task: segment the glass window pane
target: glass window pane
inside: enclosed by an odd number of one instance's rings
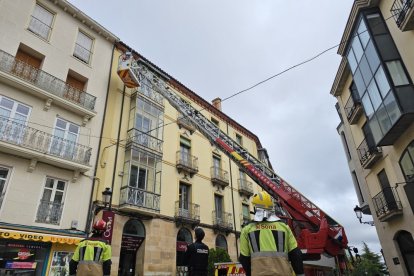
[[[52,190],[48,189],[44,189],[44,190],[42,198],[43,201],[50,201],[52,192]]]
[[[4,97],[2,97],[0,101],[0,106],[1,106],[7,109],[12,109],[14,104],[14,102],[13,101],[8,99]]]
[[[356,69],[358,64],[357,63],[352,49],[351,47],[347,56],[347,60],[350,67],[352,73],[354,73]]]
[[[369,64],[372,71],[374,73],[380,64],[380,60],[378,55],[375,49],[374,45],[372,41],[370,41],[365,51],[365,54]]]
[[[375,79],[379,88],[381,94],[384,99],[386,95],[387,95],[390,89],[390,87],[388,81],[383,70],[382,65],[378,70],[375,75]]]
[[[400,167],[401,165],[402,170],[407,181],[411,181],[414,180],[414,166],[413,161],[409,155],[407,151],[402,158],[400,162]]]
[[[62,192],[65,188],[65,182],[62,181],[58,181],[57,188],[58,190],[62,190]]]
[[[363,54],[363,50],[359,40],[358,37],[355,37],[353,40],[352,44],[352,48],[354,52],[355,56],[357,62],[359,62]]]
[[[30,109],[27,107],[23,105],[19,104],[18,105],[16,111],[16,112],[26,115],[28,115]]]
[[[383,35],[377,36],[373,39],[376,41],[376,45],[378,45],[378,49],[379,53],[383,60],[384,61],[388,61],[398,59],[400,58],[399,54],[396,47],[390,34],[385,34],[387,35]]]
[[[89,50],[90,52],[92,45],[92,39],[86,35],[81,32],[78,33],[77,42],[78,44],[87,50]]]
[[[369,118],[371,118],[373,116],[374,110],[372,106],[371,101],[370,101],[368,93],[366,93],[362,99],[362,102],[366,116]]]
[[[368,88],[368,92],[370,96],[371,101],[375,111],[376,110],[377,110],[379,106],[382,102],[382,99],[380,95],[377,87],[375,81],[372,81],[369,86]]]
[[[374,117],[369,121],[369,127],[370,127],[375,144],[376,144],[380,141],[383,136],[383,134],[381,130],[380,126],[377,120],[376,116],[372,116]]]
[[[59,191],[58,190],[55,194],[53,201],[53,202],[57,203],[61,203],[63,200],[63,193]]]
[[[362,44],[363,47],[365,48],[370,38],[369,34],[366,28],[365,24],[363,20],[361,20],[360,23],[358,30],[358,35]]]
[[[50,27],[53,19],[53,14],[49,12],[49,11],[38,5],[36,5],[33,15],[36,19],[40,20],[40,21]]]
[[[133,165],[131,166],[130,181],[129,186],[133,187],[137,187],[138,171],[138,167]]]
[[[79,127],[77,125],[71,124],[70,124],[69,128],[69,132],[71,132],[75,134],[77,134],[79,131]]]
[[[64,129],[66,129],[66,122],[64,120],[58,119],[57,119],[56,123],[56,127]]]
[[[386,109],[390,118],[391,123],[393,124],[400,118],[401,114],[399,107],[393,93],[389,93],[389,95],[385,98],[384,103]]]
[[[360,66],[359,67],[363,78],[365,83],[367,84],[370,83],[371,79],[372,79],[373,75],[369,66],[366,58],[364,54],[360,62]]]
[[[357,69],[354,75],[354,81],[357,87],[357,89],[360,94],[360,99],[362,96],[364,92],[365,94],[366,86],[362,77],[361,73],[359,69]]]
[[[407,77],[403,69],[401,62],[398,60],[393,60],[395,61],[386,62],[386,64],[390,74],[395,86],[404,85],[409,84]]]
[[[376,113],[378,120],[379,123],[383,133],[386,133],[391,127],[391,122],[389,118],[386,110],[384,105],[382,104],[381,104]]]
[[[49,178],[47,178],[46,181],[45,187],[48,188],[53,188],[54,184],[54,183],[53,179]]]
[[[383,19],[381,18],[380,14],[376,13],[376,14],[367,15],[366,18],[373,34],[374,35],[382,34],[387,33],[387,30],[384,23]]]

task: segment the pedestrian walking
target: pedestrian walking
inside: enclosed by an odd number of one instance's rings
[[[203,243],[202,241],[205,235],[203,228],[195,228],[195,242],[188,246],[185,255],[186,263],[189,268],[189,276],[207,276],[208,262],[209,250],[208,246]]]

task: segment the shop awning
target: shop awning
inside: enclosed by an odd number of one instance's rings
[[[46,242],[66,244],[70,244],[77,245],[80,241],[85,238],[79,237],[75,237],[63,235],[55,235],[35,232],[17,231],[19,230],[1,229],[0,227],[0,239],[10,239],[23,240],[41,242]]]

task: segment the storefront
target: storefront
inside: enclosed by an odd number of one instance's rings
[[[15,275],[19,272],[19,275],[36,276],[46,275],[55,276],[64,276],[69,275],[68,270],[69,262],[76,246],[84,237],[76,236],[57,235],[35,232],[29,232],[17,230],[5,229],[0,229],[0,275]]]

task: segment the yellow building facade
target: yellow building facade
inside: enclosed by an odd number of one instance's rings
[[[194,240],[194,227],[199,226],[205,229],[206,235],[204,242],[211,248],[222,247],[228,252],[233,261],[237,261],[238,251],[238,238],[243,222],[250,218],[250,209],[249,198],[257,189],[248,176],[241,172],[236,164],[214,146],[173,108],[165,99],[152,88],[152,83],[144,81],[138,89],[127,88],[117,74],[118,57],[126,51],[132,51],[137,59],[142,58],[159,78],[169,78],[168,82],[176,94],[218,125],[222,130],[258,158],[258,150],[262,147],[257,137],[222,112],[219,99],[215,99],[215,105],[209,103],[190,90],[124,44],[118,42],[113,59],[112,69],[101,148],[96,176],[99,180],[95,194],[96,204],[100,205],[100,193],[110,187],[113,193],[111,206],[114,218],[112,237],[113,259],[113,274],[117,271],[124,275],[174,275],[179,267],[183,265],[183,254],[187,244]],[[263,160],[267,162],[265,150],[261,149]]]
[[[413,1],[365,1],[355,0],[338,51],[342,58],[331,92],[338,100],[337,109],[341,119],[338,131],[343,142],[359,203],[356,209],[361,208],[363,213],[372,215],[383,251],[383,255],[391,275],[414,275],[414,243],[413,239],[414,227],[413,213],[414,209],[413,185],[414,177],[414,62]],[[364,215],[359,221],[364,222]]]

